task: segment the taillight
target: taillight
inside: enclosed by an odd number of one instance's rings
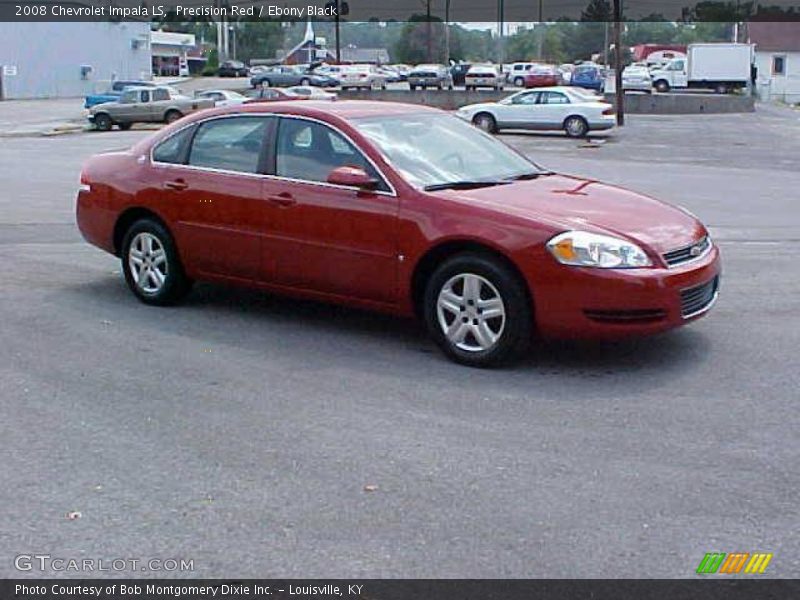
[[[609,107],[604,110],[603,110],[602,114],[605,116],[610,116],[615,114],[615,110],[613,106],[609,106]]]
[[[84,191],[88,192],[91,191],[91,185],[88,176],[83,169],[80,174],[79,183],[79,191]]]

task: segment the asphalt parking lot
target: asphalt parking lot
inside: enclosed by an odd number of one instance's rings
[[[770,577],[800,577],[798,397],[800,382],[800,209],[800,112],[762,106],[755,115],[630,116],[628,127],[585,143],[557,135],[507,134],[501,138],[553,169],[608,180],[683,205],[708,222],[724,256],[723,296],[712,314],[691,326],[657,338],[601,345],[543,344],[516,367],[490,371],[472,370],[447,362],[416,324],[351,310],[210,286],[199,286],[182,307],[163,309],[142,306],[125,288],[117,260],[84,243],[74,225],[74,199],[81,162],[94,152],[129,146],[149,132],[135,131],[0,139],[0,405],[3,417],[0,480],[0,575],[42,576],[13,569],[15,555],[38,552],[66,558],[193,558],[195,571],[165,575],[205,577],[690,577],[706,552],[773,552]]]

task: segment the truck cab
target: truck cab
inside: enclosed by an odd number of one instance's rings
[[[684,88],[688,87],[688,80],[687,59],[682,57],[673,59],[660,68],[651,70],[651,75],[655,89],[660,92],[666,92],[673,88]]]

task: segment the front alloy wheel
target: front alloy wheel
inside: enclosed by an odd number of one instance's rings
[[[470,252],[453,256],[442,263],[430,276],[423,300],[424,315],[430,335],[450,358],[462,364],[478,367],[493,366],[517,357],[529,344],[532,330],[532,311],[524,283],[516,272],[504,261],[487,254]]]
[[[503,332],[506,320],[505,306],[499,292],[487,279],[472,273],[457,274],[445,283],[440,292],[437,303],[437,316],[440,327],[450,343],[462,350],[470,352],[478,352],[490,350],[495,346]]]

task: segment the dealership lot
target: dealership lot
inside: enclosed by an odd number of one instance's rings
[[[5,428],[0,444],[6,463],[0,474],[2,575],[13,576],[15,554],[44,553],[62,557],[194,559],[194,576],[355,577],[689,577],[706,551],[772,551],[771,576],[796,577],[800,574],[800,543],[795,535],[800,454],[796,433],[800,312],[800,212],[797,207],[800,112],[762,106],[757,114],[631,117],[625,129],[597,136],[588,143],[555,135],[511,134],[501,138],[553,169],[615,182],[685,206],[707,222],[724,253],[723,297],[712,314],[690,327],[655,339],[598,345],[544,344],[519,366],[480,372],[456,366],[440,356],[418,325],[334,307],[271,297],[255,292],[200,286],[180,308],[156,309],[137,303],[124,286],[117,260],[83,243],[74,226],[74,199],[81,162],[94,152],[128,146],[148,133],[139,131],[0,140],[0,299],[0,400]]]

